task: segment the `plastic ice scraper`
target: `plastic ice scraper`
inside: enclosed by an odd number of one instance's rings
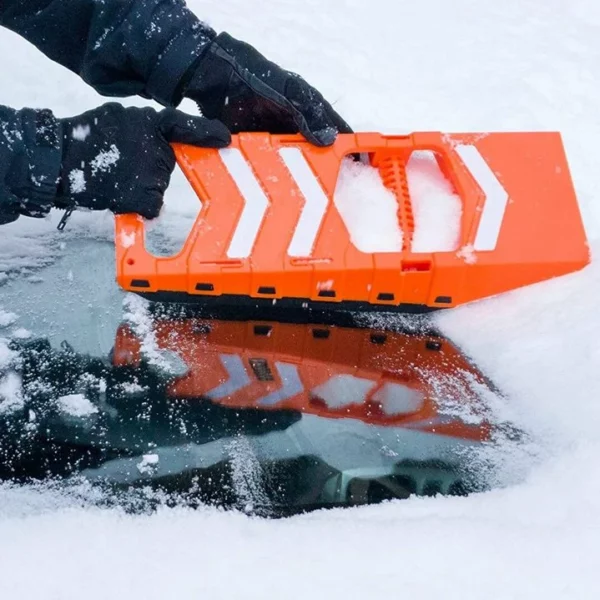
[[[184,247],[176,256],[165,258],[155,256],[146,251],[144,221],[133,214],[116,217],[117,280],[123,288],[160,301],[185,301],[216,306],[241,303],[333,309],[398,311],[414,312],[460,305],[582,269],[590,261],[587,241],[560,134],[545,132],[470,134],[415,133],[407,136],[388,136],[372,133],[342,134],[331,148],[316,148],[297,135],[239,134],[228,149],[218,150],[176,145],[177,160],[203,205]],[[343,159],[360,155],[367,158],[397,199],[397,221],[403,236],[403,247],[392,252],[367,253],[359,250],[352,242],[350,234],[334,202],[334,192]],[[462,204],[459,240],[456,250],[440,252],[414,252],[412,246],[415,222],[406,166],[411,155],[415,151],[431,151]]]

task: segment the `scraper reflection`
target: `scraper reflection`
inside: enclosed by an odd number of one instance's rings
[[[485,378],[451,342],[434,333],[410,333],[320,325],[157,317],[142,331],[126,322],[119,327],[111,355],[106,359],[79,354],[65,344],[58,350],[42,339],[18,344],[25,409],[4,420],[0,462],[2,478],[21,480],[82,476],[92,483],[123,491],[148,487],[192,503],[207,503],[276,517],[319,508],[368,504],[415,495],[466,494],[485,485],[473,469],[473,454],[491,439],[492,428],[485,418],[485,396],[494,392]]]

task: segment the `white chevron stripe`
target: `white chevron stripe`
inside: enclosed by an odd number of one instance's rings
[[[241,358],[239,355],[235,355],[221,354],[220,359],[228,374],[228,379],[212,390],[206,393],[206,397],[216,400],[228,398],[251,383],[251,381]]]
[[[496,248],[508,200],[508,194],[496,176],[475,146],[471,145],[457,145],[456,150],[464,164],[469,170],[485,194],[486,198],[474,244],[474,251],[492,251]]]
[[[305,257],[312,254],[315,241],[320,227],[326,212],[329,200],[317,178],[300,149],[291,147],[281,149],[279,153],[284,163],[295,180],[305,199],[305,204],[290,244],[288,248],[288,256]]]
[[[227,252],[228,257],[237,259],[248,258],[250,255],[268,207],[270,202],[247,162],[239,149],[232,148],[220,150],[220,156],[245,200],[245,205]]]
[[[304,387],[300,379],[297,368],[295,365],[280,362],[276,362],[275,365],[283,384],[281,388],[262,398],[258,402],[258,406],[270,406],[275,405],[304,391]]]

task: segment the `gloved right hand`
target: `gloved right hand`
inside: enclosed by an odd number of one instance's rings
[[[312,143],[318,146],[328,146],[334,143],[338,133],[352,133],[352,129],[333,108],[320,92],[295,73],[285,70],[266,58],[250,45],[235,39],[226,33],[222,33],[207,44],[182,89],[183,95],[195,101],[205,116],[219,119],[234,133],[246,131],[258,131],[274,133],[301,133]]]
[[[158,112],[151,108],[126,108],[116,103],[109,103],[76,117],[61,120],[63,140],[62,166],[55,205],[60,208],[83,207],[95,210],[109,209],[115,213],[137,213],[148,219],[157,218],[163,203],[163,197],[176,163],[175,156],[169,143],[182,143],[219,149],[230,144],[231,138],[229,130],[218,121],[188,115],[173,108],[168,108]]]

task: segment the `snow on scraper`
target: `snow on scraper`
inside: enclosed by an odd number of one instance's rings
[[[182,251],[170,258],[157,257],[146,251],[144,221],[133,214],[116,217],[117,280],[121,287],[155,300],[195,303],[214,306],[244,303],[332,309],[418,312],[460,305],[579,270],[590,261],[587,241],[560,134],[551,132],[525,133],[453,134],[428,132],[402,136],[388,136],[372,133],[342,134],[331,148],[316,148],[299,136],[246,133],[235,136],[230,148],[219,150],[176,145],[177,160],[203,205]],[[349,156],[361,157],[377,169],[386,188],[392,192],[397,202],[397,217],[402,236],[402,247],[392,252],[365,253],[356,247],[333,200],[342,162]],[[407,164],[413,152],[430,151],[462,204],[458,249],[440,252],[415,252],[412,244],[415,228],[413,204],[407,181]]]

